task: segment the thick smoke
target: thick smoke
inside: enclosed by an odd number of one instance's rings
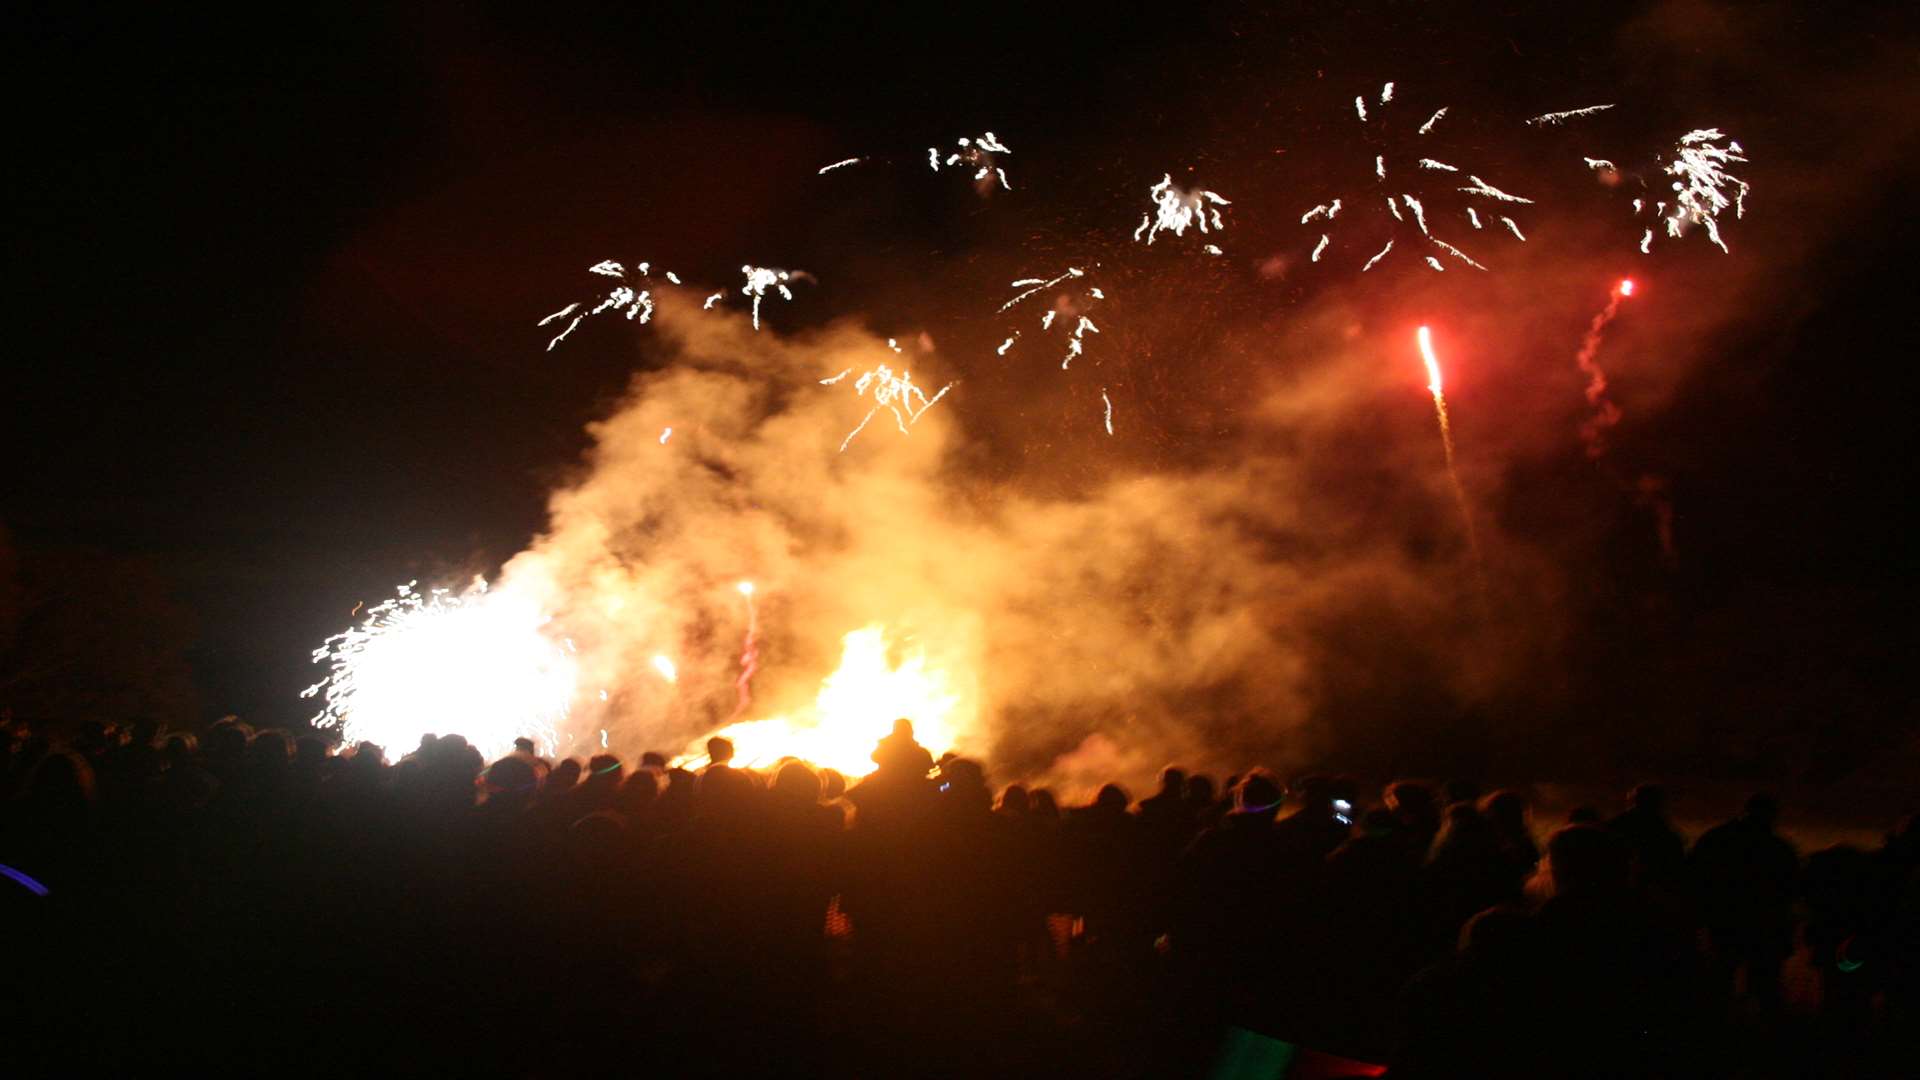
[[[1332,322],[1295,331],[1293,346],[1325,354],[1262,390],[1251,424],[1201,466],[1136,471],[1118,463],[1097,487],[1076,497],[1036,496],[1009,484],[984,491],[968,472],[968,398],[964,384],[902,436],[884,411],[844,454],[837,446],[870,406],[850,385],[818,382],[849,367],[906,366],[927,386],[944,381],[938,355],[896,355],[883,340],[848,322],[790,338],[681,303],[658,319],[672,362],[636,378],[623,405],[591,429],[595,442],[584,476],[553,497],[549,530],[504,569],[503,587],[536,590],[580,650],[586,692],[578,729],[609,728],[617,745],[677,748],[730,719],[744,613],[737,581],[757,583],[763,663],[749,720],[805,703],[838,661],[842,635],[878,621],[962,686],[960,751],[985,757],[1003,777],[1043,775],[1063,754],[1083,772],[1086,756],[1121,748],[1112,768],[1136,781],[1170,759],[1223,770],[1253,762],[1311,763],[1340,728],[1406,722],[1406,712],[1484,693],[1488,673],[1470,661],[1490,597],[1475,592],[1431,433],[1402,448],[1372,431],[1369,469],[1396,474],[1385,494],[1377,477],[1358,484],[1344,443],[1372,409],[1379,380],[1350,370],[1379,358],[1343,354]],[[656,653],[675,658],[681,681],[669,686],[648,664]]]

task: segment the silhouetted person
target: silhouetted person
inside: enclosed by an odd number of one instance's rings
[[[1477,914],[1462,928],[1456,953],[1417,975],[1406,988],[1406,1018],[1404,1038],[1393,1058],[1391,1074],[1395,1078],[1485,1080],[1556,1075],[1539,1051],[1539,966],[1540,932],[1532,916],[1517,908],[1495,906]]]
[[[1757,794],[1748,799],[1741,816],[1708,830],[1696,843],[1688,859],[1698,894],[1701,918],[1707,930],[1714,972],[1724,990],[1730,992],[1737,974],[1744,969],[1747,993],[1765,1008],[1776,1008],[1780,1002],[1780,970],[1793,947],[1794,917],[1792,907],[1798,884],[1799,860],[1792,846],[1774,832],[1778,806],[1769,795]]]
[[[1686,858],[1686,849],[1683,841],[1668,819],[1667,791],[1658,784],[1642,784],[1634,788],[1628,795],[1628,809],[1607,822],[1607,826],[1627,841],[1634,853],[1638,878],[1645,884],[1669,892],[1676,892],[1682,888]]]
[[[1425,863],[1442,823],[1442,810],[1438,797],[1431,787],[1416,781],[1400,780],[1389,785],[1384,794],[1385,806],[1394,813],[1399,826],[1396,835],[1416,862]]]

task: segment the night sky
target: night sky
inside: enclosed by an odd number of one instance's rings
[[[742,259],[809,268],[822,280],[774,317],[786,329],[884,308],[907,330],[990,349],[998,328],[960,329],[966,306],[1000,298],[1009,271],[1054,264],[1091,223],[1125,234],[1160,171],[1194,175],[1235,198],[1234,269],[1207,269],[1191,319],[1280,320],[1323,288],[1353,289],[1352,267],[1259,290],[1262,252],[1304,251],[1298,212],[1320,200],[1325,168],[1355,155],[1341,109],[1388,78],[1485,126],[1604,100],[1621,103],[1592,135],[1649,150],[1689,127],[1720,123],[1751,151],[1749,216],[1726,225],[1730,256],[1691,236],[1637,262],[1637,226],[1565,168],[1547,180],[1539,155],[1578,156],[1584,132],[1485,135],[1494,177],[1587,202],[1562,212],[1623,219],[1562,241],[1559,258],[1598,236],[1595,281],[1619,268],[1655,279],[1653,304],[1751,307],[1707,326],[1662,400],[1632,412],[1620,445],[1625,473],[1655,468],[1672,487],[1681,557],[1665,566],[1646,542],[1647,510],[1625,495],[1595,524],[1593,504],[1563,497],[1593,469],[1577,452],[1515,464],[1504,476],[1506,528],[1577,531],[1591,567],[1576,636],[1608,687],[1591,712],[1733,701],[1780,730],[1825,729],[1815,764],[1745,745],[1725,767],[1845,773],[1874,761],[1916,762],[1908,656],[1914,546],[1897,521],[1910,504],[1917,348],[1912,309],[1920,76],[1908,6],[1746,5],[1179,5],[1144,11],[962,5],[923,23],[885,4],[831,15],[785,7],[390,5],[373,14],[281,13],[264,22],[106,9],[13,14],[10,354],[1,519],[21,567],[72,557],[140,561],[181,609],[198,716],[298,722],[311,648],[398,581],[491,573],[543,526],[546,494],[577,471],[589,421],[606,413],[648,351],[608,324],[590,323],[551,355],[535,320],[592,287],[581,271],[599,258],[648,259],[705,282],[734,282]],[[1038,426],[996,430],[981,475],[1052,488],[1090,482],[1086,454],[1048,466],[1055,406],[1037,406]],[[1013,193],[986,200],[926,173],[923,147],[986,128],[1012,143]],[[1143,467],[1188,456],[1209,427],[1160,390],[1129,417],[1148,429],[1122,460]],[[888,157],[828,190],[813,170],[856,153]],[[1029,401],[1031,388],[984,386],[977,402]],[[1566,364],[1595,300],[1565,318]]]

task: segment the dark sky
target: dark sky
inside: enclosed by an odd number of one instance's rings
[[[1903,671],[1914,548],[1894,520],[1911,500],[1913,187],[1914,33],[1899,5],[1870,5],[1837,19],[1826,5],[1178,5],[1142,10],[957,5],[922,23],[889,4],[822,14],[794,6],[596,4],[591,6],[389,5],[355,16],[320,11],[259,21],[108,9],[13,14],[8,467],[0,518],[22,551],[82,547],[155,558],[195,617],[194,672],[207,711],[294,718],[308,650],[355,606],[411,576],[492,569],[541,526],[545,493],[568,473],[637,359],[605,337],[550,356],[532,321],[581,292],[581,268],[600,258],[648,259],[720,283],[748,256],[814,269],[833,287],[782,319],[814,322],[880,295],[927,319],[943,302],[915,295],[901,265],[931,258],[956,280],[998,280],[983,253],[1014,244],[1046,261],[1085,220],[1131,215],[1142,176],[1179,163],[1246,190],[1277,160],[1310,162],[1350,91],[1393,77],[1486,118],[1615,100],[1638,117],[1606,133],[1673,132],[1722,118],[1755,153],[1753,227],[1730,226],[1731,257],[1692,239],[1676,261],[1745,282],[1770,258],[1764,308],[1711,329],[1716,374],[1683,383],[1642,432],[1680,497],[1687,559],[1663,572],[1641,550],[1599,564],[1596,591],[1623,596],[1582,630],[1636,671],[1638,692],[1713,695],[1790,655],[1815,693],[1854,696],[1843,738],[1878,747],[1910,739],[1913,699]],[[849,177],[854,199],[821,200],[811,170],[851,153],[891,154],[903,176],[929,142],[989,127],[1014,144],[1019,199],[981,200],[943,186]],[[1697,639],[1674,669],[1648,668],[1646,605],[1660,626],[1725,624],[1755,654],[1711,668]],[[1513,513],[1549,513],[1562,475],[1517,478]],[[1274,203],[1311,206],[1312,184],[1293,184]],[[1792,242],[1785,212],[1819,206]]]

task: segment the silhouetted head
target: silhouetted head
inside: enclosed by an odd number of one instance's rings
[[[1523,796],[1511,790],[1500,790],[1487,795],[1480,803],[1481,814],[1497,827],[1509,832],[1524,832],[1526,828],[1527,803]]]
[[[1457,947],[1460,955],[1473,962],[1507,966],[1524,960],[1532,951],[1536,926],[1531,915],[1520,909],[1503,905],[1485,909],[1469,919],[1460,931]]]
[[[1461,778],[1447,780],[1443,786],[1448,803],[1471,802],[1477,801],[1481,792],[1481,787],[1476,781]]]
[[[1755,793],[1746,800],[1742,815],[1750,822],[1770,831],[1777,822],[1779,811],[1778,802],[1768,793]]]
[[[618,805],[622,811],[631,814],[638,814],[649,808],[658,796],[661,782],[657,774],[651,770],[643,768],[628,774],[620,786]]]
[[[987,811],[992,804],[992,794],[987,784],[983,768],[978,762],[962,757],[951,757],[943,763],[939,775],[941,797],[953,805],[971,811]],[[1123,814],[1126,804],[1125,791],[1119,791]]]
[[[1107,815],[1124,814],[1131,803],[1130,795],[1119,784],[1107,783],[1099,789],[1091,805],[1093,809]]]
[[[328,757],[328,746],[326,741],[315,735],[302,735],[294,740],[294,762],[296,769],[302,772],[313,772],[318,770]]]
[[[1389,785],[1384,794],[1385,804],[1391,809],[1404,825],[1429,832],[1436,830],[1441,818],[1438,798],[1433,790],[1425,784],[1409,780],[1399,780]]]
[[[195,739],[191,734],[177,733],[168,736],[163,745],[162,752],[169,768],[182,766],[190,762],[197,748]]]
[[[1212,778],[1203,774],[1189,776],[1186,786],[1186,798],[1190,804],[1202,808],[1213,805],[1218,796],[1218,791]]]
[[[1160,775],[1160,784],[1159,793],[1167,796],[1180,797],[1184,794],[1187,777],[1184,769],[1174,765],[1164,767]]]
[[[1060,812],[1057,800],[1053,792],[1049,788],[1041,787],[1030,790],[1030,807],[1032,816],[1041,819],[1057,821],[1060,816]]]
[[[1310,775],[1298,779],[1292,785],[1289,793],[1295,797],[1306,812],[1320,814],[1330,812],[1335,795],[1333,782],[1328,776]]]
[[[617,786],[624,774],[623,764],[617,756],[610,754],[595,755],[589,760],[587,778],[589,783],[598,786]]]
[[[915,738],[913,725],[910,719],[900,718],[894,721],[891,730],[892,736],[900,739],[911,740]]]
[[[516,737],[513,742],[515,752],[527,755],[534,755],[536,749],[533,740],[524,736],[522,737]]]
[[[572,789],[577,783],[582,772],[581,764],[577,759],[567,758],[555,763],[548,776],[547,786],[550,790],[563,792]]]
[[[1628,804],[1635,810],[1654,815],[1665,815],[1668,799],[1666,788],[1658,784],[1646,783],[1635,787],[1628,793]]]
[[[1015,817],[1023,817],[1028,814],[1030,807],[1030,799],[1028,791],[1024,785],[1014,783],[1006,786],[999,795],[996,804],[996,810],[1000,813]]]
[[[821,799],[825,801],[831,801],[839,799],[845,795],[847,787],[846,777],[836,769],[828,768],[822,768],[820,772],[822,787]]]
[[[1266,814],[1270,815],[1276,812],[1283,798],[1283,792],[1280,782],[1273,774],[1262,768],[1256,768],[1242,776],[1234,790],[1235,808],[1243,813]]]
[[[655,751],[648,751],[642,753],[641,762],[642,768],[659,769],[664,771],[667,766],[667,758],[663,753]]]
[[[735,750],[733,743],[727,738],[719,736],[713,736],[706,741],[706,748],[709,761],[714,765],[724,765],[730,762],[734,756]]]
[[[487,805],[492,806],[521,806],[531,799],[537,785],[537,775],[533,766],[522,756],[510,755],[500,759],[487,768],[483,776],[483,784]]]
[[[61,817],[83,813],[93,804],[95,791],[93,770],[82,755],[63,751],[54,751],[41,758],[30,773],[22,799],[35,814],[52,817]]]
[[[821,790],[820,777],[805,763],[796,760],[788,762],[779,769],[774,778],[771,791],[776,800],[786,805],[812,805],[819,801]]]
[[[1554,893],[1559,896],[1605,896],[1627,889],[1632,869],[1632,850],[1626,841],[1612,830],[1590,825],[1569,825],[1555,832],[1548,842],[1548,861]]]

